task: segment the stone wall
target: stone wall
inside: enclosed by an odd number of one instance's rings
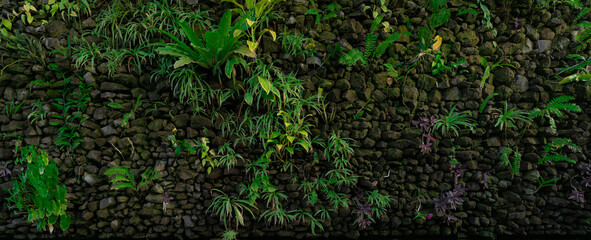
[[[574,30],[569,28],[576,12],[563,4],[548,10],[528,10],[527,4],[515,3],[508,7],[491,2],[492,22],[499,34],[495,36],[481,25],[481,15],[457,15],[457,10],[468,7],[465,1],[448,1],[453,18],[436,32],[443,40],[448,63],[464,58],[468,61],[457,71],[433,77],[428,66],[416,68],[399,82],[387,85],[385,71],[369,72],[357,66],[349,70],[334,60],[323,65],[305,64],[305,58],[294,58],[282,52],[280,44],[264,37],[263,48],[282,69],[298,71],[298,77],[306,82],[306,90],[313,93],[322,84],[335,116],[333,122],[324,122],[316,112],[311,112],[315,126],[313,132],[325,136],[333,130],[341,130],[341,136],[354,139],[355,155],[352,159],[360,190],[378,189],[394,198],[387,216],[364,230],[355,226],[351,209],[340,209],[315,237],[419,236],[476,235],[486,237],[509,235],[581,235],[589,233],[591,212],[588,204],[581,205],[569,199],[572,177],[578,174],[577,164],[557,163],[550,165],[538,165],[545,144],[556,137],[569,137],[582,148],[582,153],[568,155],[579,164],[589,164],[590,88],[582,83],[560,85],[554,76],[561,68],[574,63],[565,57],[573,52],[576,45]],[[79,128],[84,141],[71,155],[54,145],[57,127],[49,125],[48,119],[31,124],[27,117],[32,110],[30,104],[40,99],[49,116],[59,113],[49,102],[58,95],[52,87],[28,86],[35,79],[59,81],[45,66],[24,62],[10,65],[4,60],[5,69],[0,76],[0,109],[12,102],[24,103],[17,114],[0,113],[1,132],[23,136],[22,143],[41,146],[57,162],[63,182],[68,188],[69,213],[74,216],[70,230],[49,235],[39,231],[20,214],[14,214],[3,199],[0,215],[0,237],[32,238],[36,237],[75,238],[84,236],[149,238],[172,237],[185,238],[218,237],[224,228],[217,217],[205,212],[212,199],[212,189],[221,189],[232,194],[238,184],[247,179],[243,163],[228,170],[217,168],[208,175],[195,156],[176,158],[167,137],[176,128],[177,138],[194,139],[207,136],[214,146],[226,141],[221,136],[219,122],[212,122],[207,116],[193,115],[189,106],[179,103],[166,82],[150,82],[150,65],[142,75],[123,69],[109,78],[104,64],[97,67],[97,72],[73,78],[72,84],[82,81],[92,86],[90,102],[84,116],[90,117]],[[410,123],[420,117],[446,115],[454,104],[459,111],[470,111],[478,125],[474,132],[462,130],[454,143],[462,147],[455,151],[457,160],[468,168],[459,180],[468,190],[463,205],[455,211],[458,221],[447,226],[440,218],[412,220],[416,213],[412,201],[420,188],[431,198],[453,188],[454,178],[449,160],[452,145],[449,140],[437,133],[431,153],[421,153],[421,131]],[[328,46],[335,43],[345,47],[361,48],[371,21],[361,9],[372,1],[340,0],[341,9],[338,18],[315,25],[312,16],[304,14],[309,7],[309,1],[289,1],[276,6],[283,19],[277,21],[277,29],[296,29],[316,40],[319,53],[327,52]],[[493,93],[499,93],[488,105],[502,108],[506,100],[511,107],[526,110],[542,107],[556,96],[571,95],[583,110],[580,114],[570,112],[558,120],[558,134],[552,134],[538,119],[520,136],[521,132],[509,131],[509,140],[504,140],[505,133],[494,127],[496,117],[489,106],[481,115],[477,110],[485,97]],[[37,21],[30,25],[16,24],[12,27],[38,38],[47,54],[47,63],[56,63],[64,69],[74,69],[69,59],[48,52],[67,44],[66,36],[79,34],[78,27],[92,28],[93,19],[82,20],[81,26],[72,26],[56,17],[43,26]],[[164,177],[138,195],[130,191],[113,191],[103,173],[112,166],[124,166],[141,171],[154,166]],[[407,16],[413,33],[428,22],[424,1],[389,1],[391,12],[386,20],[398,30],[405,28]],[[287,227],[268,227],[264,222],[249,218],[246,225],[239,230],[241,238],[274,237],[283,236],[306,238],[313,236],[306,225],[294,224]],[[272,170],[274,184],[289,195],[289,209],[306,205],[289,174]],[[510,169],[499,165],[499,150],[506,145],[519,147],[523,155],[519,174],[513,176]],[[415,56],[410,46],[416,44],[416,37],[403,37],[390,48],[384,58],[401,59]],[[499,67],[492,72],[493,78],[481,89],[480,82],[484,69],[480,63],[480,55],[492,62],[505,59],[517,68]],[[20,140],[5,135],[0,143],[0,161],[14,161],[14,144]],[[537,176],[560,178],[555,186],[535,192]],[[188,1],[194,8],[211,9],[213,14],[221,13],[222,9],[217,2]],[[128,127],[121,126],[122,119],[141,94],[141,103]],[[238,149],[245,159],[258,159],[261,150],[243,147]],[[163,212],[160,196],[165,192],[175,198]],[[0,179],[2,186],[11,187],[10,180],[21,171],[15,168],[11,176]],[[481,181],[487,171],[491,173],[489,189],[485,189]],[[5,1],[0,4],[5,10],[18,6],[16,2]],[[123,108],[119,110],[107,107],[110,102],[122,103]],[[366,109],[358,119],[354,117],[367,102]],[[321,8],[332,1],[318,1]],[[5,60],[15,53],[4,51]],[[315,167],[307,170],[321,172],[323,168]],[[156,102],[165,102],[152,112]],[[587,48],[579,54],[589,53]]]

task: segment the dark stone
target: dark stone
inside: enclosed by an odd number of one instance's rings
[[[99,209],[102,209],[107,208],[115,204],[116,202],[114,198],[113,197],[109,197],[101,200],[99,205]]]
[[[100,89],[102,91],[128,91],[129,89],[129,88],[123,85],[118,83],[108,82],[103,82],[102,84],[101,82]]]

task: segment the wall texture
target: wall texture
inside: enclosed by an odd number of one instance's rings
[[[495,37],[480,24],[481,17],[469,14],[457,16],[456,12],[469,4],[462,1],[448,1],[453,18],[436,32],[443,40],[448,63],[464,57],[468,62],[455,71],[434,77],[429,70],[419,66],[398,82],[388,85],[384,71],[369,72],[358,66],[349,70],[335,61],[319,66],[282,53],[280,44],[264,37],[263,48],[282,69],[298,71],[298,77],[306,82],[306,91],[313,92],[322,84],[335,116],[333,122],[325,122],[313,111],[314,132],[324,136],[334,130],[340,130],[343,137],[353,138],[356,153],[352,160],[354,172],[360,176],[358,186],[362,190],[379,189],[394,199],[386,217],[366,229],[358,229],[350,209],[339,209],[316,236],[325,237],[476,235],[486,237],[507,235],[588,234],[590,229],[591,206],[567,199],[571,192],[571,178],[580,173],[576,165],[589,163],[590,88],[582,83],[560,85],[554,75],[562,68],[574,62],[565,56],[576,51],[575,30],[569,28],[576,13],[570,8],[562,5],[546,10],[528,10],[527,4],[513,3],[509,6],[491,2],[492,22],[499,34]],[[0,129],[5,135],[0,143],[0,161],[14,161],[14,144],[19,142],[41,146],[57,162],[63,182],[68,188],[69,211],[74,218],[69,231],[50,234],[40,232],[20,214],[14,214],[2,199],[0,218],[0,237],[32,238],[37,237],[77,237],[81,236],[151,238],[168,237],[195,238],[220,236],[223,226],[216,216],[205,212],[212,199],[212,188],[236,193],[235,187],[247,177],[242,163],[228,170],[215,169],[208,175],[195,156],[177,158],[167,138],[175,128],[177,139],[196,139],[206,135],[215,146],[226,141],[221,137],[220,122],[212,122],[208,116],[193,115],[188,105],[180,104],[167,83],[150,81],[149,63],[141,75],[123,68],[111,77],[107,76],[106,65],[99,65],[96,72],[73,78],[72,83],[82,81],[92,86],[90,103],[83,115],[89,117],[79,129],[84,140],[78,149],[69,155],[54,145],[57,129],[46,119],[32,124],[26,118],[32,110],[30,104],[39,99],[50,117],[58,112],[49,102],[58,95],[52,87],[30,86],[30,82],[37,79],[58,81],[45,66],[24,62],[8,65],[12,52],[2,51],[5,69],[0,76],[0,109],[12,102],[24,103],[17,114],[8,116],[4,111],[0,113]],[[453,188],[454,178],[449,160],[451,145],[449,140],[437,133],[430,153],[421,153],[421,131],[410,123],[420,117],[446,115],[455,104],[457,110],[470,111],[478,125],[473,133],[463,129],[455,140],[457,160],[468,168],[458,181],[468,189],[462,206],[454,212],[459,220],[447,226],[440,218],[412,220],[416,213],[412,202],[420,188],[431,198]],[[296,29],[318,41],[318,51],[321,55],[333,43],[361,48],[371,21],[362,11],[362,5],[372,5],[371,1],[340,0],[340,17],[316,25],[312,16],[305,14],[309,1],[289,1],[276,6],[284,20],[278,20],[276,29]],[[553,135],[538,119],[522,133],[509,131],[507,141],[504,132],[494,127],[497,118],[489,106],[482,114],[477,113],[481,102],[491,93],[499,93],[488,105],[502,108],[506,100],[510,107],[526,110],[542,107],[556,96],[571,95],[583,110],[579,113],[568,113],[557,121],[558,133]],[[66,36],[80,34],[78,28],[92,28],[93,19],[81,21],[81,26],[72,26],[56,17],[44,26],[35,21],[32,25],[16,24],[12,27],[41,40],[48,63],[56,63],[64,69],[74,69],[69,59],[48,53],[53,49],[68,45]],[[164,177],[136,196],[132,191],[113,191],[103,173],[112,166],[124,166],[142,170],[154,166]],[[399,30],[406,27],[407,16],[413,32],[428,21],[423,1],[390,1],[387,21]],[[240,228],[241,237],[313,237],[307,225],[296,224],[285,227],[268,227],[264,222],[248,218],[246,226]],[[582,148],[582,153],[565,152],[578,164],[560,163],[537,165],[545,145],[555,137],[569,137]],[[273,183],[288,194],[290,210],[306,205],[289,174],[271,170]],[[513,175],[508,167],[500,166],[499,150],[507,145],[519,148],[523,155],[519,174]],[[416,43],[415,38],[403,37],[390,47],[384,59],[416,55],[409,46]],[[499,67],[492,72],[493,78],[481,89],[480,82],[484,69],[480,64],[480,55],[493,62],[503,59],[517,68]],[[213,16],[223,11],[216,1],[187,1],[191,7],[211,10]],[[141,103],[128,127],[121,127],[122,117],[131,109],[139,94]],[[536,192],[538,176],[561,178],[555,185]],[[321,165],[311,166],[304,165],[312,156],[300,154],[299,158],[309,175],[327,170]],[[243,147],[238,149],[245,159],[258,159],[261,149]],[[161,196],[165,191],[174,197],[167,210],[162,211]],[[1,186],[11,187],[10,180],[20,172],[11,162],[12,177],[0,178]],[[485,172],[490,172],[490,186],[485,188],[481,181]],[[19,6],[16,2],[2,1],[0,7],[10,9]],[[106,106],[110,102],[122,103],[123,109],[115,110]],[[358,119],[353,118],[367,102],[365,110]],[[11,136],[12,132],[22,137],[22,141]],[[331,1],[319,1],[321,8]],[[431,203],[424,203],[424,209],[432,208]],[[2,198],[7,197],[6,191],[0,191]],[[356,189],[345,189],[351,195]],[[155,105],[159,111],[149,112]],[[579,54],[589,53],[587,48]]]

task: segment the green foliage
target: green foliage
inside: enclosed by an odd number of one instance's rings
[[[161,176],[156,170],[152,169],[148,169],[141,174],[141,179],[138,184],[134,175],[127,168],[121,167],[114,167],[107,169],[104,174],[108,176],[115,176],[109,180],[114,185],[110,188],[117,190],[125,188],[130,188],[136,192],[142,190],[142,187],[146,186],[154,180],[161,178]]]
[[[530,124],[531,120],[528,116],[530,114],[525,111],[521,110],[517,110],[514,108],[508,109],[507,102],[505,100],[505,104],[503,109],[492,109],[498,114],[498,118],[495,127],[499,127],[500,130],[505,130],[505,131],[509,128],[513,128],[514,130],[518,130],[518,121]]]
[[[28,62],[41,65],[42,66],[46,66],[47,62],[46,55],[43,45],[38,39],[25,34],[21,34],[18,30],[14,30],[14,35],[8,35],[0,34],[0,49],[12,53],[11,57],[14,61],[8,64],[4,64],[5,66],[0,69],[0,74],[2,74],[3,70],[9,66],[13,64],[17,64],[20,62]]]
[[[22,101],[20,104],[16,105],[14,100],[11,101],[11,102],[4,107],[5,112],[9,118],[10,118],[18,112],[20,108],[24,103]]]
[[[552,133],[556,133],[557,129],[555,120],[553,117],[553,115],[557,117],[562,117],[565,115],[561,112],[564,110],[575,112],[580,112],[583,110],[579,106],[574,103],[567,103],[575,98],[571,96],[560,96],[551,100],[544,109],[534,108],[530,114],[530,118],[533,119],[537,117],[548,118],[550,124],[550,128]]]
[[[429,20],[429,26],[433,29],[444,24],[450,19],[451,15],[451,11],[447,8],[446,9],[446,4],[447,0],[431,0],[429,1],[430,5],[430,9],[432,13],[432,14]]]
[[[291,55],[295,57],[300,54],[304,54],[307,57],[311,57],[314,51],[315,53],[314,41],[312,38],[308,38],[296,32],[292,34],[288,31],[285,31],[280,34],[282,41],[282,46],[286,53]]]
[[[556,138],[551,142],[547,143],[547,144],[544,148],[544,153],[538,163],[540,165],[545,163],[554,162],[562,162],[562,161],[570,163],[576,163],[576,161],[564,155],[563,154],[562,149],[565,147],[573,152],[581,152],[583,148],[573,143],[571,139],[565,138]]]
[[[576,74],[571,75],[563,79],[560,83],[561,84],[562,84],[574,81],[586,81],[588,82],[590,77],[583,78],[579,79],[579,76],[584,75],[588,75],[591,73],[587,70],[587,66],[591,65],[591,59],[586,59],[585,57],[578,54],[570,54],[565,57],[568,59],[574,59],[582,62],[579,62],[571,66],[568,66],[561,69],[556,75],[559,75],[564,72],[570,73],[572,72],[576,72]]]
[[[449,66],[445,65],[446,58],[445,57],[441,51],[438,51],[434,58],[432,62],[432,75],[436,76],[436,75],[440,74],[444,74],[453,69],[451,68],[456,68],[461,65],[467,62],[466,61],[463,57],[457,60],[459,61],[453,63]]]
[[[482,78],[480,86],[483,87],[488,79],[489,79],[491,75],[489,74],[496,68],[502,66],[508,66],[513,68],[517,68],[514,66],[515,65],[502,63],[504,59],[502,59],[498,61],[491,65],[490,64],[484,57],[482,57],[480,58],[481,62],[481,65],[486,68]]]
[[[522,155],[519,153],[519,149],[517,147],[514,151],[513,149],[509,147],[504,147],[506,148],[501,149],[499,153],[500,153],[501,166],[506,166],[511,168],[513,174],[518,174],[519,172],[520,164]],[[513,153],[513,162],[510,161],[511,153]]]
[[[18,210],[27,212],[27,221],[36,223],[38,230],[44,230],[49,227],[50,234],[53,230],[53,226],[57,223],[58,217],[60,222],[59,226],[63,230],[69,229],[71,217],[66,211],[68,203],[66,198],[67,190],[64,184],[60,185],[58,181],[58,168],[55,162],[48,157],[44,150],[38,149],[33,144],[25,147],[20,147],[20,157],[15,160],[15,164],[26,164],[26,169],[19,175],[18,179],[13,180],[13,188],[9,190],[10,196],[7,200],[15,205]]]
[[[217,29],[204,32],[198,31],[194,31],[195,27],[191,27],[188,22],[182,21],[178,23],[182,29],[182,33],[192,42],[188,45],[170,33],[156,29],[172,39],[173,43],[165,43],[155,50],[160,54],[179,58],[174,64],[174,68],[178,68],[188,64],[194,63],[206,69],[212,69],[214,74],[219,77],[224,73],[229,79],[236,75],[235,64],[242,64],[246,69],[246,62],[240,55],[251,57],[255,57],[254,53],[250,51],[248,47],[239,43],[240,35],[235,36],[234,32],[241,29],[245,19],[238,20],[232,27],[231,11],[226,11],[223,15]]]
[[[51,126],[59,126],[57,134],[57,138],[53,143],[62,149],[67,148],[68,153],[76,149],[83,140],[78,132],[78,128],[81,123],[85,121],[88,117],[83,117],[84,112],[90,99],[89,93],[92,87],[82,81],[78,87],[78,91],[74,91],[75,87],[74,85],[70,84],[72,77],[70,76],[66,77],[66,73],[60,71],[57,66],[53,66],[52,69],[57,75],[64,79],[64,83],[58,91],[61,94],[51,104],[62,113],[51,116],[56,120],[49,123]],[[75,113],[71,111],[76,110]]]
[[[559,180],[559,178],[554,178],[547,180],[545,180],[541,175],[537,180],[537,181],[539,185],[535,191],[533,192],[536,192],[540,190],[541,188],[546,187],[550,187],[554,185],[554,181],[555,182]]]
[[[366,192],[368,196],[367,200],[372,206],[372,213],[376,218],[380,218],[385,215],[387,214],[387,208],[390,208],[390,203],[392,200],[390,196],[391,195],[384,195],[380,194],[378,190],[374,190],[372,191],[368,191]]]
[[[316,234],[316,229],[320,229],[320,230],[324,231],[324,229],[321,221],[314,216],[313,214],[308,212],[301,209],[296,210],[290,211],[290,213],[294,214],[295,220],[301,223],[305,223],[308,222],[311,230],[312,234]]]
[[[491,22],[491,13],[488,7],[484,4],[485,2],[485,0],[479,0],[477,1],[480,7],[483,12],[483,18],[481,22],[483,26],[484,26],[492,32],[495,37],[497,36],[497,30],[495,29],[494,28]]]
[[[209,139],[206,137],[201,137],[200,141],[194,140],[177,140],[173,135],[169,135],[168,140],[172,142],[175,149],[175,155],[178,156],[186,151],[190,155],[199,154],[201,160],[201,164],[204,168],[208,163],[207,174],[210,174],[212,170],[220,165],[220,162],[214,150],[209,148]],[[229,151],[226,147],[223,151]],[[227,158],[223,161],[229,161]]]
[[[222,239],[225,240],[236,240],[237,238],[238,233],[236,231],[232,230],[227,230],[223,232]]]
[[[455,108],[455,104],[450,111],[447,116],[444,116],[436,121],[433,127],[434,130],[438,130],[441,129],[441,134],[447,136],[452,137],[451,133],[454,132],[455,136],[459,136],[458,130],[462,127],[466,127],[473,131],[476,124],[473,119],[471,119],[469,115],[471,112],[467,111],[456,113],[454,113]]]
[[[489,94],[481,104],[479,108],[479,113],[483,113],[484,109],[486,106],[488,102],[489,101],[495,96],[500,95],[497,93],[491,93],[493,94]]]
[[[229,196],[222,191],[217,189],[212,189],[220,194],[213,198],[211,205],[207,208],[207,212],[212,212],[220,217],[220,221],[223,222],[226,229],[230,229],[233,219],[237,228],[240,225],[244,225],[244,212],[245,210],[249,213],[254,217],[254,215],[251,208],[257,209],[251,202],[244,200],[238,199],[234,196]]]
[[[357,49],[353,49],[348,52],[348,53],[341,55],[341,56],[338,61],[342,64],[347,66],[350,67],[357,64],[358,61],[361,61],[363,65],[366,65],[367,61],[366,63],[363,52]]]
[[[39,120],[43,121],[46,117],[47,114],[43,108],[43,106],[39,100],[37,100],[37,101],[31,104],[32,108],[32,112],[27,116],[27,119],[29,119],[31,124]]]
[[[140,100],[142,96],[142,94],[139,94],[137,99],[131,110],[123,116],[121,123],[121,126],[124,127],[128,127],[129,125],[129,120],[134,117],[135,117],[135,112],[137,109],[141,104]]]
[[[304,15],[314,15],[316,24],[320,23],[321,21],[325,21],[329,19],[337,17],[337,12],[335,12],[341,8],[340,4],[335,3],[331,3],[326,7],[324,11],[319,10],[315,8],[311,8],[306,11]],[[315,5],[313,0],[312,2],[312,6]]]

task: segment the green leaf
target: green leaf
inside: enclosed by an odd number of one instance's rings
[[[187,57],[181,57],[176,61],[175,62],[173,66],[175,70],[176,69],[183,66],[194,62],[193,60]]]
[[[115,102],[111,102],[106,105],[108,106],[115,109],[119,109],[123,107],[120,103]]]
[[[267,79],[262,77],[258,76],[258,80],[261,85],[261,86],[268,95],[273,87],[272,83]]]
[[[60,228],[63,230],[67,230],[70,226],[71,219],[71,215],[67,214],[63,215],[61,215],[60,220]]]
[[[253,99],[253,94],[251,92],[247,92],[246,94],[245,92],[244,99],[248,105],[252,105]]]
[[[11,21],[7,19],[3,19],[2,21],[2,25],[3,25],[9,30],[11,30],[12,26],[12,25]]]

